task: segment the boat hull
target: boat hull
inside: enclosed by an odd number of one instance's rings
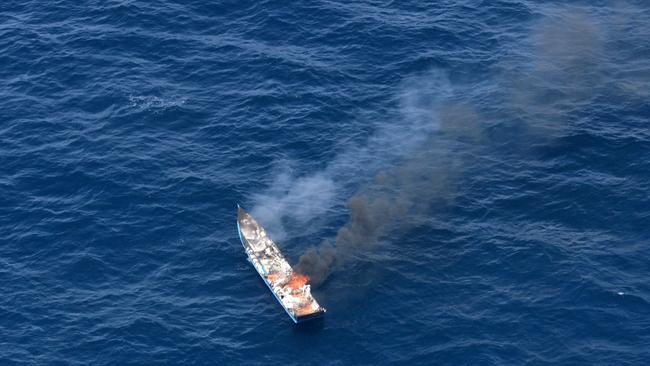
[[[238,206],[238,213],[237,228],[239,237],[247,255],[248,259],[272,294],[294,323],[301,323],[322,317],[326,311],[311,296],[309,284],[296,290],[285,282],[293,275],[293,271],[280,252],[276,245],[267,236],[264,230],[251,216]],[[299,298],[302,302],[312,306],[306,311],[293,302],[294,298]],[[252,237],[256,240],[248,241],[247,236],[251,238],[251,227],[258,236]],[[274,281],[268,280],[273,276],[281,278]],[[246,225],[247,233],[242,228],[242,224]],[[259,235],[265,240],[259,240]]]

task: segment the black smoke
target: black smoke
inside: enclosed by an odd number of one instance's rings
[[[634,50],[624,45],[636,44],[650,34],[650,30],[642,15],[648,11],[620,2],[610,8],[611,14],[606,16],[587,10],[549,6],[545,17],[531,25],[530,34],[520,44],[508,46],[517,51],[512,55],[506,55],[494,67],[492,73],[473,85],[450,82],[445,72],[438,70],[406,80],[402,86],[399,99],[400,116],[395,120],[387,120],[363,148],[350,150],[342,154],[325,169],[307,177],[284,177],[284,183],[257,197],[256,213],[271,213],[266,221],[281,225],[283,218],[304,223],[326,214],[343,200],[349,212],[349,220],[339,229],[334,237],[309,248],[299,259],[295,269],[310,276],[313,284],[318,285],[327,279],[332,272],[371,251],[388,233],[412,224],[414,218],[429,214],[451,202],[460,192],[460,183],[467,169],[475,169],[481,149],[499,149],[500,138],[493,131],[503,131],[503,120],[519,123],[506,138],[523,144],[559,138],[571,132],[575,124],[574,112],[591,104],[606,90],[610,93],[614,90],[630,100],[640,100],[648,95],[649,74],[637,71],[648,66],[648,60],[639,60],[639,66],[615,61]],[[368,173],[375,178],[363,184],[351,197],[344,196],[348,190],[340,183]],[[288,207],[299,207],[305,202],[310,202],[309,209],[298,213]],[[631,33],[626,24],[634,24],[639,34]]]

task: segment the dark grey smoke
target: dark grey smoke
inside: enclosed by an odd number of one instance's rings
[[[283,240],[286,236],[285,223],[289,222],[301,228],[302,234],[306,234],[304,228],[314,227],[313,220],[329,215],[334,208],[347,201],[350,187],[357,187],[381,170],[421,148],[423,142],[440,128],[436,114],[437,105],[454,92],[445,72],[433,70],[426,74],[407,79],[403,82],[397,97],[399,103],[397,117],[391,120],[372,121],[375,132],[363,146],[355,145],[341,153],[322,170],[309,175],[296,176],[291,168],[294,164],[290,161],[276,162],[278,167],[268,190],[254,196],[256,204],[251,213],[269,230],[275,239]]]
[[[639,60],[639,65],[619,65],[613,62],[618,54],[624,51],[617,46],[617,40],[638,41],[650,35],[649,27],[645,21],[648,9],[640,10],[622,2],[613,7],[614,15],[596,17],[576,9],[550,6],[546,10],[548,15],[532,28],[531,34],[512,57],[506,57],[488,83],[468,88],[451,84],[442,72],[435,71],[430,74],[407,80],[402,88],[399,120],[387,122],[363,149],[353,149],[337,158],[328,168],[311,176],[286,179],[279,189],[257,196],[259,214],[270,213],[268,221],[280,226],[283,219],[307,223],[345,201],[349,210],[349,221],[340,228],[335,237],[309,249],[300,258],[295,269],[309,275],[316,286],[325,281],[333,270],[367,253],[388,233],[411,224],[414,218],[427,214],[453,200],[465,170],[477,164],[476,149],[500,148],[489,136],[505,121],[518,121],[523,124],[520,135],[507,135],[508,139],[523,142],[532,137],[556,138],[567,134],[575,127],[572,114],[583,106],[590,105],[609,84],[631,98],[649,95],[645,87],[650,84],[648,73],[636,71],[649,69],[647,60]],[[374,179],[346,201],[342,181],[347,182],[369,172]],[[299,214],[287,207],[299,207],[303,202],[311,202],[310,209]],[[631,35],[626,24],[633,23],[641,35]],[[474,109],[477,100],[488,109],[482,113]]]
[[[413,219],[429,212],[434,204],[441,205],[453,198],[454,188],[453,183],[462,171],[462,154],[451,154],[450,150],[459,138],[475,144],[481,134],[480,127],[476,124],[475,114],[471,109],[456,107],[441,108],[446,112],[440,114],[439,129],[413,151],[409,157],[403,159],[396,166],[379,172],[371,183],[347,201],[350,217],[349,222],[339,229],[333,242],[326,240],[318,247],[311,247],[300,258],[295,269],[310,276],[312,284],[317,285],[325,281],[333,269],[339,267],[372,249],[384,235],[397,228],[404,228],[414,223]]]
[[[564,9],[551,16],[543,18],[533,28],[527,43],[521,47],[529,53],[524,59],[505,59],[501,66],[506,70],[497,80],[507,98],[500,107],[508,114],[507,118],[515,117],[521,119],[528,133],[537,137],[555,138],[567,133],[571,127],[568,115],[578,107],[588,105],[602,87],[607,60],[604,50],[604,26],[587,13],[576,9]]]

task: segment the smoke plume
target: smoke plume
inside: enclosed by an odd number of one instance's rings
[[[413,223],[412,219],[430,211],[433,204],[441,204],[451,199],[454,191],[453,183],[462,172],[464,156],[462,152],[480,140],[482,133],[477,114],[471,106],[453,103],[454,90],[443,73],[436,71],[406,83],[401,102],[404,120],[416,123],[425,134],[412,135],[409,141],[393,141],[393,145],[400,142],[410,146],[393,164],[378,170],[374,178],[346,202],[350,215],[349,221],[339,229],[333,240],[324,240],[319,247],[310,247],[300,258],[295,270],[310,275],[312,284],[317,285],[325,281],[333,269],[342,266],[372,249],[385,234],[397,228],[404,228]],[[445,93],[438,93],[443,87]]]
[[[630,36],[621,19],[642,23],[634,14],[648,12],[634,10],[632,6],[617,5],[613,16],[596,17],[587,12],[552,6],[545,10],[546,17],[532,26],[530,36],[518,46],[508,46],[518,51],[495,65],[493,73],[470,85],[452,84],[445,73],[437,70],[405,80],[398,97],[399,111],[393,119],[380,122],[376,132],[363,147],[354,147],[341,154],[323,170],[308,176],[296,177],[288,168],[279,174],[269,190],[255,197],[256,205],[252,212],[266,225],[270,223],[271,231],[281,232],[284,220],[306,224],[319,217],[325,216],[344,203],[349,212],[349,220],[339,229],[334,237],[308,249],[299,259],[296,270],[309,275],[313,284],[317,285],[325,281],[333,270],[367,253],[389,232],[410,225],[414,219],[452,201],[459,192],[459,183],[469,166],[475,167],[479,149],[491,149],[490,153],[498,153],[497,131],[515,130],[507,135],[509,140],[523,142],[536,137],[555,138],[568,134],[574,126],[573,112],[593,103],[607,85],[624,92],[642,90],[638,86],[648,84],[648,73],[627,71],[628,66],[615,64],[613,56],[633,52],[618,46],[617,39],[636,39],[643,36]],[[639,27],[647,36],[648,26]],[[511,129],[512,123],[520,123],[519,128]],[[350,198],[351,186],[357,188]]]
[[[254,196],[255,205],[251,213],[266,227],[276,239],[285,239],[287,223],[297,227],[311,227],[314,220],[332,213],[335,207],[340,207],[349,197],[350,190],[366,184],[369,177],[373,177],[388,167],[398,163],[422,148],[424,141],[431,143],[429,139],[440,127],[435,112],[438,104],[449,98],[453,91],[446,74],[439,70],[433,70],[423,75],[407,79],[402,84],[397,97],[398,111],[393,119],[372,122],[375,131],[367,140],[365,144],[351,146],[340,154],[323,169],[311,174],[302,176],[295,174],[294,163],[287,161],[278,162],[273,180],[266,191]]]

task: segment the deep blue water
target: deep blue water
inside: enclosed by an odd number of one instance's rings
[[[644,1],[438,1],[305,1],[292,4],[276,1],[8,1],[0,7],[0,364],[75,365],[177,364],[254,365],[286,364],[577,365],[646,365],[650,356],[650,5]],[[348,198],[367,193],[391,208],[404,201],[408,210],[384,217],[379,237],[357,249],[313,293],[328,310],[325,320],[294,326],[245,258],[235,227],[236,203],[250,209],[269,229],[293,264],[308,247],[331,237],[349,220]]]

